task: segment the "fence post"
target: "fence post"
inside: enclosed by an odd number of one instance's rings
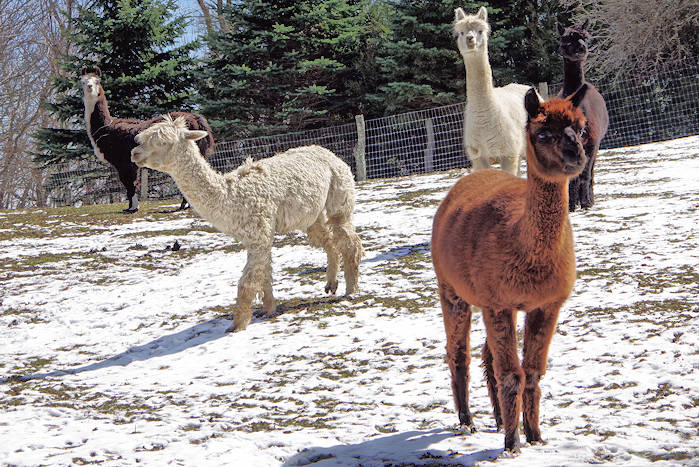
[[[145,167],[144,166],[141,170],[141,188],[140,199],[143,201],[147,200],[148,196],[148,171],[149,169]]]
[[[539,94],[540,94],[542,98],[546,101],[549,99],[548,87],[548,83],[546,82],[539,82],[538,87]]]
[[[366,180],[366,161],[365,157],[366,153],[366,146],[365,123],[364,116],[360,114],[355,116],[358,137],[357,144],[354,150],[354,154],[356,165],[356,175],[357,181],[361,181]]]
[[[427,138],[427,142],[426,147],[424,151],[424,157],[425,173],[430,173],[434,171],[434,154],[435,144],[434,131],[433,120],[430,118],[425,118],[425,125]]]

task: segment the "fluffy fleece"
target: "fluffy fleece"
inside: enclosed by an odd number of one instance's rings
[[[455,9],[454,33],[457,38],[457,45],[465,63],[467,82],[467,101],[465,113],[463,142],[465,150],[472,162],[474,170],[490,168],[491,159],[499,160],[503,170],[515,175],[519,175],[520,159],[526,155],[525,135],[526,115],[523,104],[525,94],[530,87],[524,85],[513,83],[503,87],[494,87],[488,56],[488,37],[490,30],[487,20],[487,10],[482,6],[476,15],[466,15],[462,8]]]
[[[487,335],[482,351],[486,380],[497,426],[505,431],[505,450],[519,451],[518,419],[521,411],[527,442],[534,444],[542,441],[539,425],[540,379],[546,372],[548,350],[555,328],[559,310],[571,293],[576,276],[573,234],[568,215],[568,178],[580,173],[586,163],[580,136],[585,123],[583,112],[577,107],[586,90],[584,86],[567,100],[556,98],[542,105],[533,88],[525,95],[525,106],[529,117],[527,151],[528,175],[526,181],[497,170],[478,171],[459,180],[440,205],[434,219],[431,252],[438,283],[447,339],[447,358],[452,378],[452,390],[461,426],[467,431],[474,431],[468,398],[470,350],[471,304],[481,307]],[[526,312],[523,337],[523,360],[519,365],[516,318],[518,310]]]
[[[272,289],[271,249],[275,233],[282,234],[298,229],[307,232],[310,243],[325,250],[328,258],[326,292],[336,293],[340,254],[344,264],[347,295],[357,291],[358,267],[364,249],[351,221],[355,203],[354,182],[350,167],[330,151],[319,146],[299,147],[256,162],[249,159],[237,169],[224,175],[216,173],[200,155],[194,141],[206,136],[206,132],[187,129],[184,119],[166,118],[137,135],[138,146],[132,151],[132,159],[135,164],[169,173],[197,212],[208,220],[219,230],[236,238],[247,249],[248,259],[238,286],[238,292],[231,331],[244,330],[250,322],[252,301],[261,293],[265,313],[270,316],[277,309]]]

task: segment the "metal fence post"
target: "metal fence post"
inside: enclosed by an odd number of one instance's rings
[[[367,176],[366,165],[366,144],[365,123],[364,116],[360,114],[355,116],[357,131],[357,144],[354,150],[354,154],[356,165],[356,177],[357,181],[361,181],[366,180]]]
[[[539,94],[540,94],[542,98],[546,101],[549,99],[548,87],[548,83],[546,82],[539,82],[538,87]]]
[[[434,154],[435,144],[434,129],[433,120],[430,118],[425,118],[425,126],[427,138],[427,143],[424,152],[424,161],[425,173],[430,173],[434,171]]]
[[[147,200],[148,196],[148,171],[149,169],[145,167],[144,166],[141,170],[141,186],[140,199],[143,201]]]

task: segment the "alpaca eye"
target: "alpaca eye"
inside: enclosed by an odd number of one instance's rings
[[[551,137],[551,133],[550,132],[546,130],[547,131],[543,131],[537,134],[537,138],[539,142],[544,142],[548,141]]]

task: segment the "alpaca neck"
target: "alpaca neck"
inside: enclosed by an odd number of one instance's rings
[[[531,163],[532,155],[528,155],[528,168],[525,213],[520,225],[521,243],[531,249],[533,255],[545,256],[545,250],[550,250],[553,246],[557,245],[564,227],[564,223],[568,215],[568,180],[556,181],[546,180],[537,174],[533,163]],[[528,153],[532,151],[529,143]]]
[[[492,73],[486,48],[481,52],[469,54],[463,57],[466,69],[466,83],[467,99],[470,105],[478,105],[482,103],[487,103],[493,96],[493,88]]]
[[[90,141],[96,155],[101,161],[106,162],[105,155],[99,146],[100,140],[107,132],[112,120],[104,93],[101,89],[99,95],[96,97],[84,94],[85,116],[86,127]]]
[[[177,155],[174,167],[168,171],[175,181],[185,197],[198,213],[215,224],[214,220],[221,215],[223,207],[216,203],[226,199],[230,200],[235,198],[228,195],[228,185],[224,176],[215,171],[199,153],[197,146],[191,142],[185,142],[186,147],[179,146],[172,150]]]
[[[109,112],[108,105],[102,90],[97,97],[89,96],[84,97],[85,111],[85,119],[89,134],[92,134],[98,132],[104,127],[108,126],[112,122],[112,118]]]
[[[563,97],[566,97],[572,94],[585,82],[584,71],[584,61],[571,61],[568,59],[564,58],[564,66],[563,89]]]

